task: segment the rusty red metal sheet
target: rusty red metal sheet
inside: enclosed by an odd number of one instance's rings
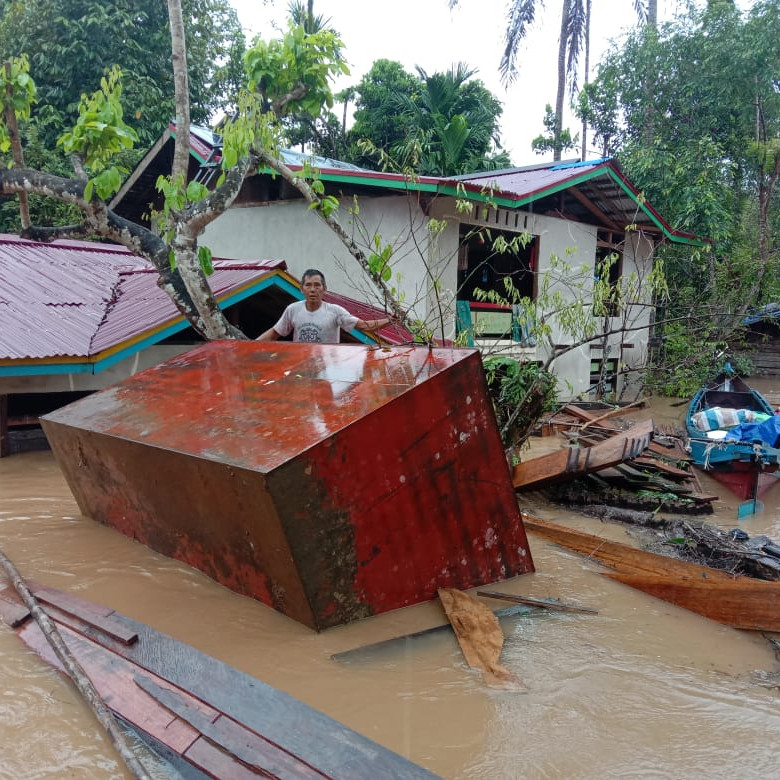
[[[44,417],[43,426],[83,513],[109,525],[163,553],[190,563],[234,590],[252,596],[317,630],[433,598],[440,587],[470,588],[534,570],[485,383],[479,354],[472,350],[240,342],[211,342]]]

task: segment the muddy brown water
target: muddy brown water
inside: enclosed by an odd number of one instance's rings
[[[780,692],[761,684],[761,674],[776,674],[780,668],[770,645],[761,635],[727,628],[599,576],[596,564],[529,536],[537,571],[502,584],[505,591],[540,597],[555,597],[598,609],[598,615],[535,613],[504,621],[506,641],[501,661],[529,687],[525,694],[487,689],[478,674],[466,668],[453,637],[443,632],[376,651],[351,654],[349,662],[335,662],[331,655],[444,622],[438,603],[418,605],[317,634],[258,603],[233,593],[189,567],[166,558],[81,515],[51,453],[30,453],[0,460],[0,546],[26,576],[98,602],[144,622],[281,689],[445,778],[764,778],[778,776],[777,745],[780,738]],[[129,778],[107,739],[71,685],[24,646],[13,632],[0,624],[0,778]],[[627,529],[554,507],[535,494],[520,498],[521,507],[534,514],[619,540],[627,539]],[[768,493],[765,513],[740,522],[749,534],[766,533],[780,540],[780,489]],[[726,528],[735,527],[737,502],[704,478],[705,487],[723,496],[710,520]],[[658,421],[681,421],[684,408],[655,400],[646,412]],[[149,763],[154,777],[168,777],[165,766]],[[558,444],[547,438],[533,442],[540,451]]]

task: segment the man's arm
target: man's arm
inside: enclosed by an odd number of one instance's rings
[[[280,339],[280,334],[272,327],[260,335],[254,340],[261,341],[274,341]]]
[[[358,318],[356,325],[357,328],[364,331],[374,331],[388,325],[393,321],[390,317],[386,317],[378,319],[365,321]]]

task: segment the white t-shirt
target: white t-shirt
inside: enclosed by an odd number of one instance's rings
[[[351,330],[356,326],[359,318],[352,315],[344,308],[338,305],[324,302],[314,311],[306,310],[306,301],[297,301],[286,308],[279,320],[272,328],[283,338],[293,332],[293,341],[297,342],[320,343],[338,343],[340,339],[340,329]]]

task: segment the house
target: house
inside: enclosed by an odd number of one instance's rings
[[[706,242],[696,236],[673,229],[633,187],[612,159],[544,164],[458,177],[410,177],[360,169],[337,161],[284,152],[285,161],[294,171],[311,161],[327,193],[341,199],[340,222],[367,256],[392,246],[390,284],[409,311],[438,339],[462,338],[489,352],[498,351],[538,363],[552,359],[565,396],[578,397],[605,391],[621,392],[628,380],[617,369],[643,367],[647,361],[652,307],[646,294],[637,305],[614,302],[607,314],[595,312],[579,326],[594,333],[588,340],[573,332],[554,307],[562,302],[589,301],[601,262],[609,256],[608,282],[615,290],[621,279],[645,280],[652,269],[655,249],[661,241],[700,246]],[[260,255],[283,258],[295,276],[310,266],[324,270],[331,290],[383,307],[372,285],[333,232],[310,212],[297,190],[279,176],[265,170],[246,180],[232,207],[207,227],[202,240],[216,255],[241,259]],[[131,175],[111,205],[122,216],[140,222],[161,201],[152,184],[169,166],[176,128],[172,125]],[[208,185],[215,181],[221,158],[220,137],[209,131],[193,127],[191,174]],[[528,318],[505,297],[508,285],[535,305],[534,318],[550,327],[545,339],[534,339]],[[496,239],[508,246],[507,252],[496,252]]]
[[[25,435],[39,436],[38,416],[189,349],[203,341],[157,285],[158,273],[149,263],[121,247],[100,243],[66,240],[43,244],[10,235],[0,235],[0,456],[16,448]],[[252,338],[273,325],[288,303],[303,298],[298,280],[291,276],[281,260],[215,260],[211,285],[229,320]],[[329,297],[362,318],[377,318],[383,312],[335,294]],[[378,333],[384,342],[398,343],[412,338],[407,331],[389,326]],[[355,330],[344,339],[374,343],[367,335]]]

